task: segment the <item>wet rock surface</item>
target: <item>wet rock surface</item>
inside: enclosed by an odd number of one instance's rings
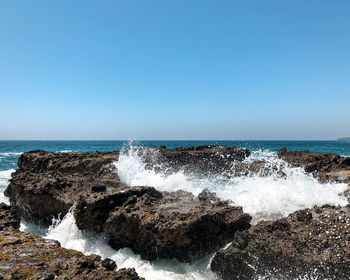
[[[61,248],[58,241],[44,239],[37,235],[18,231],[20,220],[19,211],[13,206],[8,206],[4,204],[0,204],[1,227],[0,232],[0,279],[43,279],[47,280],[52,279],[96,279],[135,280],[140,279],[134,269],[121,269],[117,271],[115,262],[109,259],[102,260],[98,255],[85,256],[78,251]]]
[[[261,222],[247,230],[236,234],[231,245],[226,249],[217,252],[211,263],[211,269],[219,275],[223,280],[234,279],[255,279],[262,275],[266,279],[300,279],[305,276],[312,277],[316,279],[350,279],[350,207],[343,208],[326,206],[297,211],[285,218],[270,222]]]
[[[20,214],[17,208],[18,207],[6,205],[5,203],[0,203],[0,231],[9,230],[7,229],[12,229],[17,230],[20,226]]]
[[[152,260],[162,258],[169,259],[176,258],[181,261],[191,262],[195,259],[218,249],[234,237],[235,233],[250,227],[251,216],[243,213],[242,208],[229,206],[227,202],[223,202],[211,194],[207,200],[200,199],[185,191],[169,192],[159,192],[153,188],[141,187],[117,193],[97,199],[81,200],[75,209],[75,218],[80,229],[91,229],[108,235],[110,239],[110,245],[117,250],[124,247],[129,247],[136,253],[140,254],[143,259]]]
[[[184,147],[173,149],[167,149],[164,147],[152,147],[151,149],[139,150],[148,165],[145,167],[152,168],[161,165],[163,170],[167,169],[170,172],[184,171],[186,173],[193,173],[200,174],[205,176],[212,173],[220,174],[229,171],[233,168],[234,164],[242,161],[250,155],[250,151],[246,149],[240,149],[236,147],[232,147],[219,145],[212,145],[208,146]],[[155,155],[154,151],[158,152]]]
[[[144,259],[153,260],[159,258],[176,258],[190,263],[193,259],[214,251],[228,240],[232,239],[236,231],[248,229],[251,217],[243,212],[240,207],[234,207],[216,198],[208,199],[200,199],[187,192],[160,192],[151,187],[131,187],[121,182],[116,173],[112,162],[118,159],[119,152],[71,153],[52,153],[41,151],[32,151],[21,155],[18,162],[19,168],[13,175],[10,183],[6,191],[12,205],[17,205],[25,219],[46,225],[50,225],[53,217],[66,214],[71,207],[75,205],[75,218],[79,228],[107,234],[110,238],[110,244],[117,249],[125,247],[130,247]],[[183,148],[171,150],[159,147],[159,152],[163,158],[167,158],[166,163],[175,166],[193,166],[202,170],[213,170],[216,165],[221,168],[230,162],[242,161],[250,152],[246,150],[240,150],[234,147],[212,146],[203,146],[195,148]]]

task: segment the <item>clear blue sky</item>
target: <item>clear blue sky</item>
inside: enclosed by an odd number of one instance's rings
[[[350,1],[326,0],[290,1],[250,0],[235,1],[177,0],[134,0],[91,1],[55,0],[0,0],[0,139],[300,139],[333,139],[343,136],[350,136]]]

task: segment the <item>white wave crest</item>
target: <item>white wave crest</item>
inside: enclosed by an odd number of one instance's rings
[[[3,152],[5,153],[0,153],[0,156],[8,157],[9,156],[15,156],[20,155],[24,152]]]
[[[138,152],[137,148],[132,147],[129,151],[124,151],[120,154],[119,159],[115,164],[117,168],[119,177],[123,182],[132,186],[146,185],[155,187],[160,190],[173,191],[181,189],[192,192],[196,195],[205,188],[217,193],[217,196],[223,199],[229,199],[233,201],[235,205],[242,206],[244,211],[252,215],[254,224],[262,219],[269,220],[283,217],[299,209],[311,207],[315,205],[320,206],[326,204],[346,206],[347,202],[346,198],[338,194],[345,191],[348,186],[342,183],[328,183],[322,184],[309,174],[305,173],[303,169],[291,167],[282,160],[278,158],[276,152],[264,151],[261,150],[252,152],[251,156],[246,159],[245,162],[252,162],[258,160],[265,160],[266,166],[270,171],[269,176],[262,176],[258,174],[246,176],[234,177],[229,179],[225,178],[219,174],[205,178],[201,176],[186,175],[181,171],[170,174],[158,168],[147,169],[141,153]],[[282,171],[285,175],[281,176]]]
[[[119,160],[114,163],[118,171],[118,175],[123,182],[131,186],[151,186],[163,191],[175,191],[180,189],[190,191],[197,194],[201,191],[204,186],[200,186],[199,180],[195,185],[193,181],[197,178],[190,178],[180,171],[176,173],[170,174],[166,174],[162,172],[159,172],[154,169],[147,169],[145,163],[142,158],[142,153],[139,153],[139,150],[135,148],[130,148],[132,149],[122,152],[119,156]],[[151,153],[157,153],[154,149]]]

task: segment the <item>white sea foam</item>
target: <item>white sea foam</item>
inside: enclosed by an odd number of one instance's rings
[[[232,200],[235,205],[242,206],[244,211],[252,215],[255,223],[262,219],[269,220],[279,218],[287,215],[299,209],[326,204],[339,205],[343,206],[347,204],[346,197],[338,195],[347,189],[347,185],[342,183],[328,183],[322,184],[301,168],[290,167],[283,161],[277,157],[276,153],[268,151],[254,151],[245,162],[252,162],[258,160],[265,160],[267,165],[270,166],[271,174],[267,176],[262,176],[258,174],[246,176],[234,177],[230,179],[223,178],[220,174],[206,178],[202,178],[202,176],[186,175],[181,171],[169,174],[158,169],[147,169],[141,154],[134,148],[121,153],[118,160],[115,164],[118,170],[118,174],[122,181],[132,186],[145,185],[153,186],[160,190],[172,191],[180,189],[190,191],[196,195],[205,188],[217,193],[219,198]],[[281,176],[279,171],[283,171],[286,176]]]
[[[6,170],[0,171],[0,186],[7,186],[9,182],[10,177],[11,179],[11,175],[14,171],[15,173],[15,169],[8,169],[10,170]]]
[[[95,254],[99,255],[103,258],[111,258],[116,262],[119,268],[125,268],[134,267],[140,276],[146,279],[159,280],[167,279],[172,280],[217,280],[217,278],[209,268],[210,264],[211,256],[198,260],[192,265],[181,263],[175,260],[158,260],[152,263],[141,259],[139,255],[134,254],[131,250],[127,248],[116,251],[109,246],[106,238],[89,232],[84,232],[78,229],[74,217],[72,209],[62,220],[58,219],[53,221],[53,225],[46,231],[32,224],[28,224],[24,231],[43,233],[43,238],[58,240],[64,248],[79,250],[86,255]],[[315,271],[315,275],[300,277],[295,280],[315,280],[320,279]],[[255,277],[260,280],[266,279],[266,275],[262,276]]]
[[[78,250],[87,255],[93,254],[97,254],[104,258],[111,258],[117,263],[118,268],[129,267],[134,267],[140,276],[147,278],[145,279],[160,280],[166,279],[179,280],[211,280],[215,279],[214,274],[208,269],[209,257],[199,260],[192,265],[181,263],[175,260],[161,260],[151,263],[147,261],[141,260],[140,256],[135,254],[129,249],[123,249],[116,251],[109,246],[106,238],[87,232],[80,231],[75,222],[74,216],[72,210],[61,220],[54,220],[53,225],[49,228],[47,233],[44,237],[48,239],[54,239],[59,241],[63,247]]]
[[[20,155],[24,152],[3,152],[5,153],[0,153],[0,156],[8,157],[9,156],[13,156]]]
[[[115,164],[117,168],[120,179],[125,183],[131,186],[139,186],[143,185],[152,186],[160,190],[165,191],[175,191],[180,189],[190,191],[197,194],[202,190],[202,186],[200,186],[201,179],[196,181],[198,182],[194,183],[192,182],[197,178],[192,178],[192,180],[181,171],[173,174],[166,174],[162,172],[155,171],[154,169],[146,169],[146,165],[137,149],[131,148],[130,150],[123,152],[119,155],[119,160]]]
[[[22,220],[20,224],[20,226],[19,230],[25,232],[33,233],[43,236],[47,235],[48,229],[49,228],[32,223]]]
[[[0,203],[3,202],[8,204],[9,202],[8,198],[4,196],[4,191],[9,183],[9,179],[11,178],[11,174],[16,170],[13,169],[8,170],[0,171]]]

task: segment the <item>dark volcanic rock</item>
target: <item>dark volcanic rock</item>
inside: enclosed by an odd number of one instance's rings
[[[203,256],[207,253],[214,251],[232,239],[235,233],[250,227],[251,216],[243,213],[241,207],[233,207],[215,197],[214,202],[199,200],[190,193],[182,191],[172,192],[158,192],[154,188],[140,187],[117,193],[97,199],[81,200],[75,209],[75,216],[79,229],[93,229],[105,233],[109,236],[111,246],[116,249],[130,247],[136,253],[140,254],[142,258],[150,260],[161,258],[176,258],[181,261],[191,262],[195,258]]]
[[[345,158],[335,154],[331,153],[324,153],[305,151],[289,151],[288,152],[286,148],[282,148],[278,153],[279,158],[280,158],[287,162],[293,166],[300,167],[304,167],[306,172],[317,172],[325,174],[325,173],[341,169],[345,169],[350,168],[350,158]]]
[[[134,269],[121,269],[115,272],[116,266],[115,262],[109,259],[102,260],[98,255],[85,256],[78,251],[65,249],[61,247],[58,241],[44,239],[35,234],[20,232],[18,230],[20,223],[20,217],[15,206],[8,206],[4,204],[0,204],[1,227],[0,230],[0,279],[66,279],[101,279],[135,280],[140,279]]]
[[[223,146],[219,145],[212,145],[208,146],[184,147],[173,149],[167,149],[164,147],[152,147],[151,149],[141,150],[142,155],[149,168],[152,168],[161,164],[163,169],[167,169],[171,172],[176,172],[180,170],[186,172],[192,172],[203,175],[207,175],[209,173],[215,173],[220,174],[231,169],[235,163],[242,161],[250,155],[250,151],[245,149],[240,149],[236,147]],[[152,149],[158,153],[159,154],[152,153]]]
[[[304,167],[305,172],[313,173],[313,176],[322,182],[330,181],[331,180],[350,184],[350,157],[342,157],[338,155],[331,153],[323,153],[304,151],[287,151],[285,147],[278,152],[279,157],[287,162],[291,165],[297,167]]]
[[[111,245],[115,248],[130,247],[143,258],[150,260],[158,258],[177,258],[183,261],[191,261],[196,258],[214,250],[233,238],[235,232],[249,228],[251,217],[243,213],[241,208],[231,206],[208,193],[199,199],[188,192],[160,192],[151,187],[130,187],[120,181],[111,163],[118,158],[119,152],[71,153],[52,153],[41,151],[32,151],[21,155],[19,159],[19,169],[14,173],[5,194],[10,197],[11,204],[18,206],[23,217],[34,222],[49,225],[53,216],[64,215],[75,204],[75,218],[79,228],[107,234],[110,238]],[[158,155],[168,164],[178,168],[182,166],[194,166],[194,169],[213,170],[219,168],[229,167],[229,162],[242,161],[250,151],[220,146],[204,146],[195,148],[182,148],[171,150],[160,148]],[[147,162],[147,153],[154,154],[151,149],[147,149],[144,156]]]
[[[63,173],[68,173],[74,175],[78,173],[92,173],[96,174],[100,171],[102,167],[118,158],[119,153],[118,151],[110,152],[87,152],[83,153],[77,152],[69,152],[53,153],[41,150],[35,150],[21,154],[18,162],[19,170],[37,173],[52,171]]]
[[[18,210],[17,207],[13,206],[6,205],[5,203],[0,203],[0,231],[6,230],[9,229],[18,229],[20,225],[20,215]]]
[[[28,233],[11,231],[0,232],[0,278],[3,279],[61,279],[92,279],[135,280],[140,279],[134,269],[122,269],[115,271],[116,266],[113,260],[101,260],[100,256],[95,255],[85,256],[78,251],[65,249],[61,247],[57,241],[43,239],[37,235]],[[106,265],[107,262],[112,264]]]
[[[217,252],[211,263],[211,269],[220,275],[224,280],[233,279],[254,279],[260,276],[264,276],[268,279],[300,279],[305,276],[313,276],[317,279],[350,279],[350,207],[340,208],[326,206],[298,211],[285,218],[270,222],[262,222],[246,231],[237,233],[231,245],[226,249]]]
[[[67,153],[53,153],[38,150],[24,153],[20,157],[18,163],[19,169],[13,174],[5,193],[10,199],[11,205],[17,205],[21,212],[21,215],[27,220],[46,225],[50,225],[53,217],[57,217],[60,214],[65,215],[80,196],[88,196],[103,192],[108,192],[117,188],[123,189],[127,187],[111,172],[106,172],[105,167],[118,158],[118,152],[102,152],[80,153],[75,152]]]
[[[198,194],[198,199],[203,202],[212,203],[218,203],[220,200],[217,198],[216,193],[212,192],[211,193],[208,189],[204,189],[201,193]]]

